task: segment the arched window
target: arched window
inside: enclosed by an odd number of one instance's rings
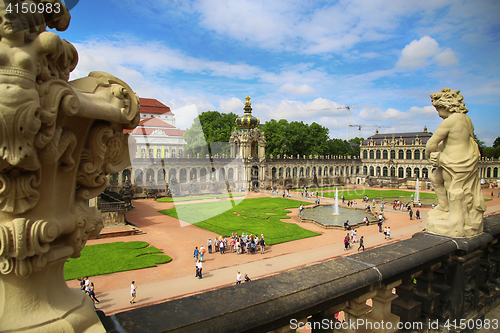
[[[420,160],[420,150],[415,150],[414,155],[414,159],[416,160]]]
[[[339,169],[338,165],[335,169],[335,175],[338,176],[339,174]]]
[[[322,167],[318,167],[318,176],[322,176]]]
[[[390,176],[392,177],[396,177],[396,172],[394,167],[391,167],[390,170]]]
[[[407,150],[406,153],[406,159],[412,159],[412,152],[411,150]]]
[[[414,171],[414,175],[416,178],[420,178],[420,170],[419,168],[415,168]]]
[[[426,150],[423,150],[422,155],[422,159],[426,160],[425,151]]]
[[[181,183],[185,183],[187,180],[187,173],[186,168],[185,170],[184,168],[180,170],[179,179],[179,180]]]
[[[496,166],[493,170],[493,176],[494,178],[498,178],[498,169]]]
[[[488,167],[487,170],[486,174],[486,178],[490,178],[491,176],[491,167]]]
[[[190,175],[189,179],[192,181],[196,181],[197,177],[197,170],[194,168],[193,167],[190,171]]]
[[[347,167],[346,166],[345,171],[346,176],[349,175],[349,169],[351,168]]]
[[[307,166],[306,171],[306,177],[310,177],[310,171],[311,171],[309,166],[308,168]]]
[[[173,180],[177,180],[176,170],[175,169],[171,169],[169,170],[169,174],[168,181],[171,182]]]
[[[404,171],[403,167],[399,167],[398,170],[398,177],[400,178],[404,178]]]
[[[228,171],[228,180],[233,180],[234,176],[234,173],[233,168],[229,168]]]
[[[276,174],[277,170],[275,166],[274,168],[273,166],[271,174],[272,178],[276,178]]]
[[[205,168],[202,168],[200,171],[200,181],[205,182],[206,180],[206,176],[207,172]]]
[[[137,184],[142,184],[143,182],[143,171],[140,169],[136,169],[134,173],[134,177],[136,185]]]
[[[370,157],[368,158],[373,159],[374,159],[374,151],[372,150],[369,151],[369,155]]]
[[[342,166],[340,170],[340,175],[343,176],[344,174],[344,166]]]
[[[367,175],[368,174],[368,170],[367,166],[363,166],[363,175]]]
[[[388,159],[388,152],[389,151],[385,150],[383,152],[383,159],[386,159],[384,160]]]
[[[224,181],[225,179],[225,170],[226,169],[222,168],[220,169],[219,170],[219,181]]]
[[[367,150],[364,150],[363,153],[363,159],[367,159],[368,158],[368,154]]]
[[[395,150],[391,150],[390,154],[390,158],[392,159],[396,159],[396,151]]]
[[[294,167],[293,170],[292,177],[295,178],[297,177],[297,167]]]
[[[283,167],[280,167],[278,171],[278,174],[279,178],[283,178],[283,171],[284,173]]]
[[[374,167],[372,166],[371,165],[369,171],[370,169],[370,176],[374,176]]]
[[[428,177],[428,170],[427,168],[423,168],[422,171],[422,177],[425,179],[429,178]]]
[[[360,169],[360,167],[358,166],[356,166],[356,174],[359,175]]]
[[[334,169],[332,165],[329,170],[329,175],[332,176],[334,175]]]
[[[299,171],[299,175],[300,177],[304,177],[304,168],[302,167],[300,167]]]
[[[376,173],[377,177],[380,177],[381,175],[381,169],[378,165],[378,167],[376,167]]]
[[[406,176],[407,178],[411,178],[412,172],[411,168],[409,167],[407,167],[406,170]]]
[[[382,151],[378,150],[376,152],[376,159],[381,159],[381,152]]]
[[[404,151],[403,150],[399,150],[398,155],[399,155],[398,158],[400,159],[404,159]]]
[[[383,176],[386,177],[388,176],[388,168],[387,167],[383,167],[382,172],[383,172]]]
[[[291,170],[290,167],[287,167],[286,170],[286,178],[290,178],[290,174]]]

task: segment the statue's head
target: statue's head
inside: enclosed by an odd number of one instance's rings
[[[463,102],[463,96],[461,95],[459,90],[452,90],[448,88],[443,88],[440,92],[436,93],[432,93],[430,96],[432,101],[433,106],[437,109],[440,108],[444,108],[449,111],[452,112],[464,113],[464,114],[468,112],[468,108],[465,107],[465,102]]]

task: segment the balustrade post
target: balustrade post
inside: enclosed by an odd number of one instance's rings
[[[404,278],[399,286],[396,287],[398,298],[393,301],[391,305],[391,312],[399,316],[401,321],[405,323],[408,322],[414,322],[420,317],[421,313],[421,303],[413,299],[413,293],[416,287],[414,280],[415,276],[412,275],[407,278]]]
[[[372,311],[367,316],[368,321],[373,325],[367,327],[373,327],[372,332],[378,332],[391,333],[397,331],[397,325],[401,317],[391,313],[391,304],[394,299],[398,298],[398,295],[393,293],[393,289],[401,284],[402,280],[398,280],[390,284],[382,287],[377,290],[375,295],[372,299]]]
[[[312,315],[308,320],[309,324],[312,328],[310,333],[335,333],[335,324],[339,321],[335,317],[335,313],[342,311],[346,307],[347,303],[346,302],[321,312]],[[340,321],[336,328],[340,328],[339,327]]]
[[[294,333],[296,332],[296,328],[291,328],[294,327],[305,327],[306,323],[307,325],[308,319],[306,318],[302,318],[304,319],[298,320],[292,324],[289,324],[280,328],[267,332],[270,333]]]
[[[378,291],[373,291],[350,300],[344,310],[345,316],[345,320],[347,323],[361,321],[361,320],[366,321],[367,317],[367,314],[372,308],[366,304],[366,301],[376,295]],[[343,327],[340,331],[346,333],[352,333],[365,332],[364,328],[362,329],[353,328],[346,324],[346,328]]]

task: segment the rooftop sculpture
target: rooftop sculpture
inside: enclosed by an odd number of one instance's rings
[[[76,50],[71,44],[46,28],[64,30],[69,26],[70,14],[60,0],[49,0],[41,3],[60,6],[62,13],[25,14],[7,13],[4,1],[0,3],[0,331],[75,332],[104,330],[94,311],[92,303],[84,293],[67,288],[63,275],[63,265],[69,257],[78,257],[90,236],[98,234],[102,226],[102,218],[97,210],[88,206],[87,201],[102,192],[107,184],[107,174],[120,171],[130,163],[127,135],[123,135],[123,128],[134,128],[139,120],[139,99],[126,83],[107,73],[91,72],[89,76],[69,82],[69,73],[76,67],[78,56]]]
[[[454,237],[469,237],[477,235],[483,232],[483,216],[486,206],[481,192],[478,165],[480,154],[475,138],[473,125],[470,118],[466,115],[468,111],[459,90],[452,90],[444,87],[441,92],[431,94],[432,103],[443,120],[427,143],[425,154],[432,166],[436,168],[432,174],[431,180],[437,195],[439,203],[437,207],[430,211],[426,231],[437,234]]]

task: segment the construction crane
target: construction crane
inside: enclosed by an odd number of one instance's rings
[[[334,108],[337,109],[347,109],[347,141],[349,141],[349,126],[350,128],[349,121],[350,109],[356,109],[359,107],[357,106],[341,106],[341,107]],[[314,111],[329,110],[333,110],[335,109],[333,108],[326,108],[322,109],[311,109],[306,111]]]
[[[361,136],[360,132],[362,127],[369,127],[386,128],[393,128],[396,126],[386,126],[382,125],[366,124],[351,124],[353,125],[349,125],[349,127],[358,127],[358,135],[359,139]]]

